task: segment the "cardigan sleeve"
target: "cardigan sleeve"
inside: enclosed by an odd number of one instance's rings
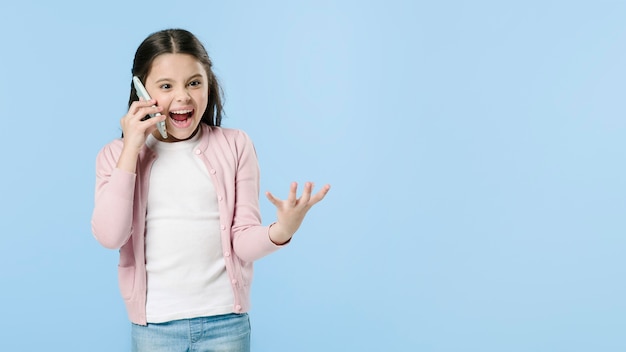
[[[253,143],[246,133],[239,130],[236,137],[235,146],[238,155],[235,180],[235,202],[232,226],[233,248],[236,255],[244,261],[251,262],[269,254],[286,245],[277,245],[272,242],[269,236],[269,226],[262,226],[259,203],[260,179],[260,173],[257,156]]]
[[[116,168],[117,162],[121,153],[122,144],[121,140],[116,140],[103,148],[98,154],[96,160],[96,179],[94,205],[91,222],[92,232],[95,237],[102,246],[112,249],[119,249],[129,240],[132,230],[133,203],[136,174],[127,172]]]

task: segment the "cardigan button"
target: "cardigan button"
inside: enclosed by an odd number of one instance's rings
[[[211,174],[215,174],[216,172],[216,170],[215,169],[211,169],[210,172]]]
[[[235,307],[235,311],[238,312],[240,312],[242,309],[241,305],[236,305]]]
[[[230,256],[230,252],[225,252],[224,255],[224,257],[229,257]]]
[[[200,149],[196,149],[195,152],[196,155],[200,155],[202,153]]]

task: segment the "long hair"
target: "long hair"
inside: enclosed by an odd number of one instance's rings
[[[221,122],[223,109],[222,102],[223,93],[218,83],[218,81],[212,69],[212,63],[204,46],[191,32],[181,29],[168,29],[156,32],[147,37],[139,46],[135,54],[132,70],[132,75],[137,76],[144,82],[149,73],[153,62],[156,57],[162,54],[169,53],[176,53],[192,55],[202,64],[206,71],[208,78],[208,105],[201,119],[202,122],[210,126],[220,126]],[[135,89],[131,81],[131,87],[128,108],[135,101],[139,100]]]

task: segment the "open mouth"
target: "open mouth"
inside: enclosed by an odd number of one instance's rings
[[[194,114],[194,110],[178,110],[176,111],[170,111],[169,116],[173,125],[176,127],[180,128],[184,128],[188,127],[191,123],[192,122],[191,118]]]

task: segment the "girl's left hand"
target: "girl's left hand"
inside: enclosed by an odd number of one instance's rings
[[[311,207],[323,199],[330,189],[330,185],[326,185],[319,191],[312,196],[313,182],[306,182],[304,188],[301,198],[296,198],[297,190],[297,183],[293,182],[290,187],[290,191],[287,200],[281,200],[275,197],[269,192],[265,193],[270,202],[276,206],[277,210],[277,221],[270,227],[269,234],[271,240],[276,244],[280,245],[289,241],[300,226],[306,214]]]

